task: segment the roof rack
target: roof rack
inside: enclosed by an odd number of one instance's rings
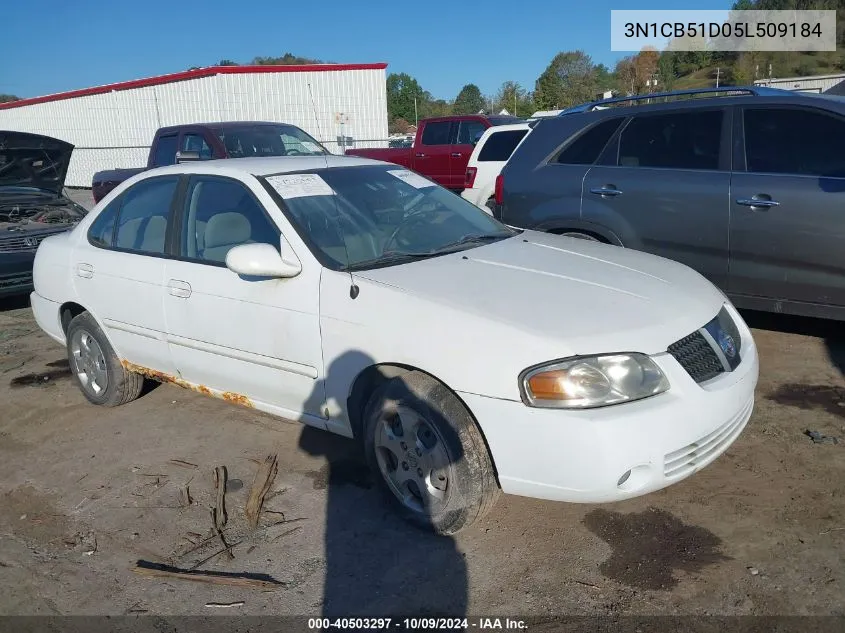
[[[585,112],[603,109],[618,103],[632,102],[632,106],[638,104],[635,102],[649,101],[653,99],[657,99],[689,95],[708,95],[728,97],[741,95],[760,96],[774,96],[795,95],[793,91],[761,86],[726,86],[718,88],[707,88],[683,90],[612,98],[582,104],[562,111],[559,116],[574,113]]]

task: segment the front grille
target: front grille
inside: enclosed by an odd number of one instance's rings
[[[32,272],[9,275],[4,275],[0,276],[0,292],[17,289],[25,289],[31,287],[33,282]]]
[[[30,252],[34,252],[47,235],[25,236],[16,235],[12,237],[0,237],[0,253]]]
[[[725,450],[729,444],[733,442],[745,426],[753,409],[753,399],[751,399],[736,416],[709,434],[701,438],[696,442],[676,451],[664,455],[664,476],[668,478],[677,478],[689,474]]]
[[[700,331],[696,331],[669,346],[667,350],[691,376],[697,384],[706,381],[724,372],[724,366],[713,348]]]

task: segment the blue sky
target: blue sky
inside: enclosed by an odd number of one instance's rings
[[[625,53],[610,52],[610,9],[679,9],[689,7],[682,0],[641,2],[594,0],[588,2],[491,0],[478,3],[440,0],[406,3],[395,0],[289,0],[236,2],[220,0],[112,0],[40,0],[36,3],[7,2],[3,9],[4,27],[0,45],[0,92],[29,97],[184,70],[191,66],[211,66],[224,57],[243,63],[258,55],[277,56],[286,53],[338,62],[388,62],[388,72],[406,72],[417,78],[423,88],[440,98],[452,99],[464,83],[476,83],[485,94],[494,93],[504,80],[515,80],[532,89],[535,80],[557,52],[580,48],[610,67]],[[695,9],[727,9],[733,3],[729,0],[697,0]]]

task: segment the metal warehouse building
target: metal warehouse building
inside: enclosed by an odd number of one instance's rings
[[[768,86],[774,88],[801,92],[822,93],[841,95],[845,86],[845,74],[832,74],[824,75],[755,80],[754,84],[760,86]]]
[[[146,166],[148,150],[157,128],[171,125],[219,121],[250,120],[284,122],[297,125],[322,142],[333,152],[342,153],[343,146],[385,146],[388,135],[385,63],[370,64],[324,64],[289,66],[231,66],[211,67],[0,104],[0,129],[30,132],[58,138],[76,145],[65,184],[72,187],[90,187],[93,174],[104,169]]]

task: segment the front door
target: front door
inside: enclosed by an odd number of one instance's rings
[[[249,243],[267,243],[291,252],[272,217],[259,199],[263,192],[256,193],[240,180],[196,174],[189,179],[180,216],[178,257],[167,261],[165,275],[165,309],[171,353],[181,377],[191,383],[224,393],[224,398],[258,407],[280,415],[314,423],[308,416],[323,417],[323,400],[313,396],[321,387],[322,359],[318,316],[319,268],[305,267],[299,276],[288,279],[244,278],[225,267],[226,254],[234,246]]]
[[[690,266],[724,289],[727,285],[729,224],[730,151],[728,118],[723,108],[635,116],[622,131],[616,142],[606,150],[614,153],[612,166],[596,165],[589,170],[583,182],[582,216],[586,220],[610,224],[619,227],[620,238],[625,246],[662,256]]]
[[[737,128],[744,137],[744,155],[739,144],[731,186],[731,255],[729,291],[736,295],[845,306],[845,228],[845,209],[845,119],[822,110],[779,106],[742,107]]]
[[[119,356],[137,365],[169,374],[175,372],[167,344],[163,301],[168,223],[179,176],[164,176],[145,179],[129,188],[98,214],[88,231],[88,243],[74,252],[74,282],[81,301],[92,313],[104,330]]]

